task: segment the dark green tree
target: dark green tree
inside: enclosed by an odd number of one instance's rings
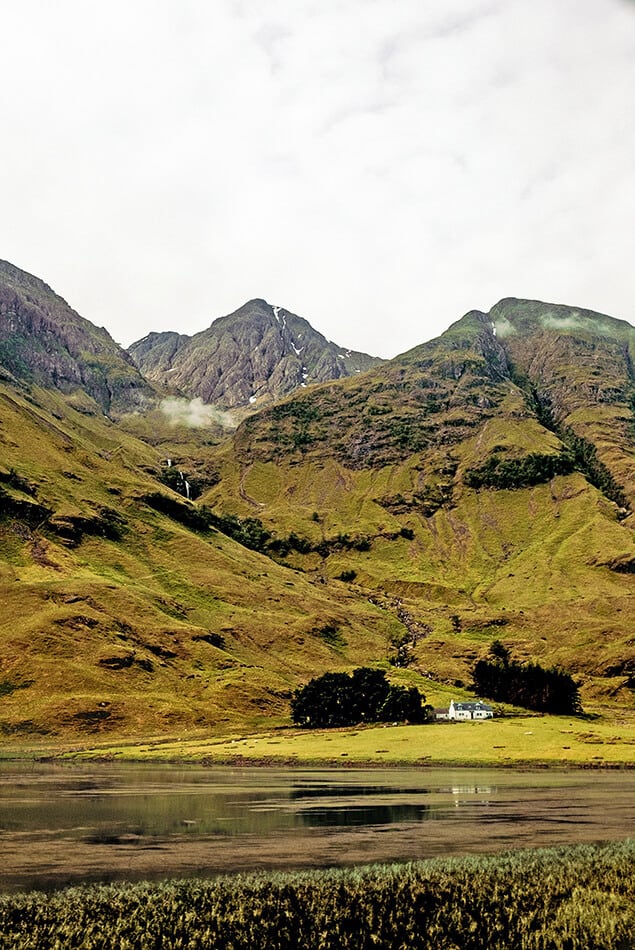
[[[424,722],[427,718],[427,708],[423,706],[424,696],[414,687],[409,688],[398,686],[392,686],[381,711],[379,721],[401,722],[406,721],[413,723]]]
[[[578,685],[568,673],[558,668],[544,668],[538,664],[531,662],[527,663],[511,660],[509,652],[500,641],[495,641],[492,645],[489,656],[477,662],[473,671],[473,683],[475,691],[480,695],[499,702],[506,702],[529,709],[557,714],[576,714],[581,712]]]
[[[303,727],[322,728],[352,725],[363,722],[377,722],[396,721],[423,722],[427,716],[427,708],[422,705],[426,698],[416,689],[389,685],[384,671],[370,668],[358,668],[350,675],[343,673],[327,673],[311,681],[294,692],[291,704],[293,722]]]
[[[294,723],[306,727],[320,728],[350,725],[350,717],[353,700],[351,679],[346,673],[327,673],[320,677],[313,679],[302,688],[295,691],[291,703],[292,716]]]
[[[384,671],[370,668],[357,668],[351,675],[352,698],[351,721],[356,722],[368,721],[373,722],[381,721],[381,712],[392,688],[388,682]]]

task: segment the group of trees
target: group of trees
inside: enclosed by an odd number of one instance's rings
[[[384,671],[365,667],[356,669],[351,673],[327,673],[311,680],[292,695],[291,707],[294,724],[308,728],[345,727],[362,723],[399,722],[421,723],[429,720],[431,708],[425,704],[425,697],[418,689],[392,685],[388,682]],[[577,714],[581,712],[578,685],[568,673],[558,668],[544,668],[534,662],[525,663],[511,659],[508,649],[499,641],[494,641],[488,657],[477,662],[473,672],[473,686],[478,695],[533,710],[555,714]]]
[[[556,475],[570,474],[575,469],[575,459],[571,453],[564,451],[557,454],[530,453],[522,458],[514,459],[504,458],[496,452],[481,467],[468,470],[464,477],[465,484],[474,488],[489,487],[497,489],[513,489],[531,486],[548,481]]]
[[[291,710],[294,723],[303,727],[316,728],[349,726],[365,722],[424,722],[428,716],[428,707],[424,706],[425,698],[415,687],[407,688],[388,684],[385,671],[369,668],[358,668],[352,674],[340,673],[327,673],[312,680],[294,693],[291,703]]]
[[[575,714],[581,711],[578,686],[569,674],[559,668],[544,668],[535,662],[524,663],[512,660],[506,647],[498,640],[492,644],[489,657],[478,661],[473,672],[474,687],[477,694],[493,700],[509,703],[533,710],[557,714]]]

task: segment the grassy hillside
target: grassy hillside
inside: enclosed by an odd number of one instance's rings
[[[6,740],[26,735],[115,731],[125,734],[156,733],[168,728],[225,729],[229,726],[286,718],[290,690],[309,676],[336,666],[350,666],[385,656],[398,625],[392,616],[352,594],[343,583],[333,590],[244,547],[196,519],[196,508],[160,481],[166,468],[157,452],[98,415],[85,415],[59,394],[36,389],[27,398],[3,387],[0,393],[1,418],[0,519],[0,596],[3,606],[0,628],[0,727]]]
[[[581,680],[583,697],[632,703],[635,674],[631,619],[635,582],[635,523],[630,506],[635,490],[635,432],[631,352],[635,344],[634,328],[599,315],[525,302],[505,301],[490,314],[469,313],[443,336],[353,380],[317,387],[246,420],[216,458],[221,480],[204,496],[212,505],[243,517],[256,517],[279,539],[293,534],[301,540],[283,549],[284,561],[331,585],[343,576],[359,597],[370,597],[402,623],[393,658],[402,666],[445,684],[467,685],[474,660],[498,637],[508,644],[516,656],[564,666]]]
[[[153,404],[114,423],[104,415],[85,385],[46,387],[6,372],[0,388],[0,724],[4,742],[79,736],[101,738],[255,730],[289,722],[289,699],[294,687],[325,671],[379,664],[395,682],[418,686],[434,701],[468,695],[472,665],[500,638],[516,658],[560,665],[579,679],[583,703],[604,704],[608,710],[634,706],[635,672],[632,619],[635,584],[635,390],[632,366],[635,329],[609,317],[524,301],[502,301],[490,314],[470,313],[439,338],[363,374],[310,388],[247,417],[229,437],[216,411],[198,405],[168,416]]]

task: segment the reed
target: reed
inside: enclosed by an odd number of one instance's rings
[[[273,950],[292,947],[298,950],[411,950],[417,948],[436,950],[547,950],[626,950],[635,946],[635,840],[606,845],[510,852],[499,855],[435,860],[400,865],[359,867],[348,869],[225,877],[210,881],[198,879],[165,882],[74,887],[50,894],[35,892],[0,896],[0,947],[27,950],[46,948],[108,948],[127,950],[218,948],[224,950]]]

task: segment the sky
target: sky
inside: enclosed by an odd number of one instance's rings
[[[635,323],[635,1],[621,0],[110,0],[3,0],[0,69],[1,187],[0,257],[44,279],[80,313],[127,345],[153,331],[197,332],[256,296],[296,313],[341,345],[389,358],[437,335],[469,309],[489,310],[501,297],[527,297],[594,309]]]

